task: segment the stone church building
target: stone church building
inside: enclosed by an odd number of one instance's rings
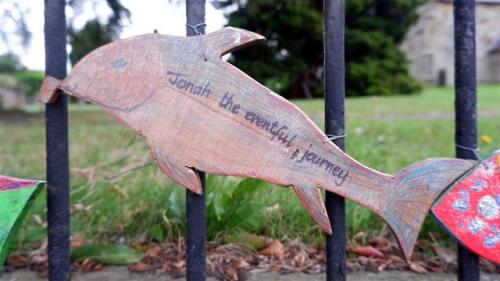
[[[431,85],[454,85],[454,56],[453,33],[453,6],[451,0],[433,0],[419,8],[420,17],[416,24],[411,28],[401,46],[411,63],[410,72],[414,77]],[[476,0],[476,44],[477,66],[477,83],[491,83],[500,82],[500,0]]]

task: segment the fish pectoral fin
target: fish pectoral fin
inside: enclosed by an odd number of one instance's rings
[[[203,35],[203,41],[207,46],[210,49],[214,50],[218,56],[222,56],[226,54],[255,43],[265,40],[265,37],[253,32],[246,30],[238,28],[230,27],[226,27],[217,31]],[[193,40],[197,40],[195,37]]]
[[[168,159],[162,152],[161,148],[154,146],[150,146],[151,153],[153,158],[158,165],[163,173],[164,173],[174,181],[191,191],[198,194],[202,194],[201,180],[197,172],[193,169],[185,166],[185,165],[177,163]]]
[[[315,187],[305,186],[294,186],[292,187],[300,201],[307,211],[311,216],[313,220],[317,222],[323,230],[329,234],[332,234],[332,230],[328,215],[322,198],[320,189]]]

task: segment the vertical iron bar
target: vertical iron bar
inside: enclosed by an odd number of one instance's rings
[[[324,72],[325,94],[325,129],[327,134],[338,136],[344,135],[344,131],[345,73],[344,42],[345,15],[344,0],[324,0],[323,5],[324,45]],[[326,261],[326,280],[333,281],[346,280],[346,244],[345,221],[345,199],[342,197],[333,193],[327,192],[325,202],[328,214],[333,231],[333,235],[326,235],[326,242],[327,254]],[[340,149],[344,150],[344,138],[338,138],[333,141]]]
[[[188,190],[186,191],[187,227],[187,272],[186,281],[204,281],[206,277],[205,269],[206,265],[205,235],[206,231],[205,200],[205,182],[206,176],[204,172],[198,172],[201,180],[203,195],[199,195]],[[186,0],[187,36],[194,36],[198,33],[192,28],[197,26],[197,31],[203,34],[205,33],[205,25],[197,25],[205,22],[205,0]]]
[[[475,30],[475,0],[454,0],[454,31],[455,53],[455,136],[455,143],[461,146],[468,147],[473,149],[477,148],[477,124],[476,95],[476,53]],[[459,244],[458,247],[458,281],[478,281],[480,273],[479,262],[478,256],[474,254]],[[464,159],[476,159],[475,153],[456,146],[456,157]]]
[[[70,253],[69,210],[69,176],[68,143],[67,96],[62,93],[55,103],[46,105],[46,139],[47,161],[47,180],[48,184],[47,197],[48,219],[48,239],[49,281],[59,281],[70,280]],[[46,58],[45,73],[50,76],[62,79],[66,77],[67,56],[66,47],[66,33],[65,0],[45,0],[45,9],[44,13],[45,19],[44,31],[45,37],[45,54]]]

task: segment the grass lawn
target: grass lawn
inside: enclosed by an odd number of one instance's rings
[[[118,240],[126,243],[134,241],[176,239],[184,233],[184,189],[174,184],[153,165],[144,141],[127,128],[93,107],[72,105],[70,109],[71,221],[72,234],[80,234],[92,241]],[[384,172],[393,173],[413,162],[429,157],[454,156],[453,88],[429,88],[419,95],[409,96],[354,98],[346,100],[346,151],[361,162],[373,168]],[[311,220],[290,189],[277,187],[253,180],[245,180],[229,177],[211,176],[208,181],[207,203],[208,231],[209,240],[222,240],[229,232],[247,231],[283,239],[300,237],[306,241],[321,242],[323,236],[318,226]],[[45,179],[45,132],[42,114],[34,109],[34,113],[0,113],[0,174],[21,177]],[[481,85],[478,90],[479,129],[481,153],[491,152],[500,147],[500,85]],[[45,235],[45,198],[41,195],[24,223],[17,244],[18,248],[33,248]],[[350,238],[361,231],[371,236],[388,230],[378,217],[366,210],[349,203],[347,220]],[[296,102],[319,126],[323,126],[323,100]],[[426,238],[429,231],[439,231],[432,221],[428,219],[420,236]]]

